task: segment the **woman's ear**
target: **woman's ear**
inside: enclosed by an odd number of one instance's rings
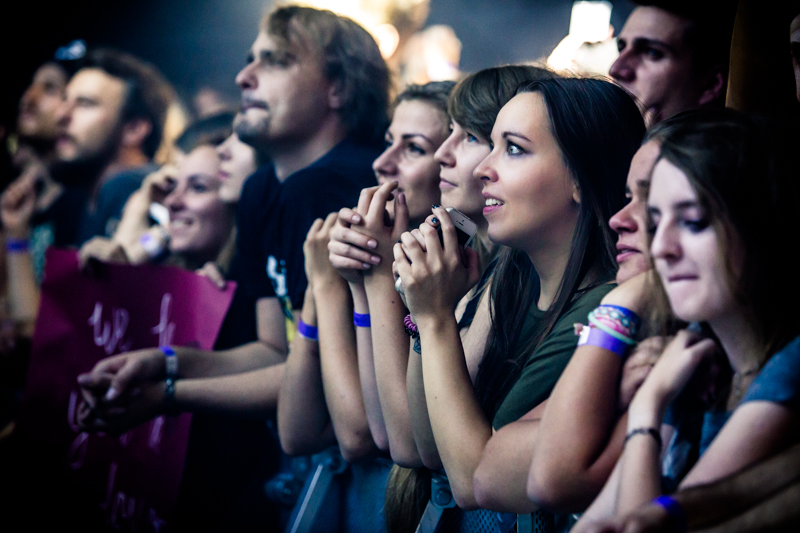
[[[328,104],[330,108],[336,110],[341,109],[344,105],[344,95],[342,94],[341,83],[340,81],[335,81],[330,84],[328,95]]]
[[[581,202],[581,198],[580,189],[578,185],[575,181],[573,181],[572,188],[573,188],[572,197],[574,201],[578,204],[582,203]]]

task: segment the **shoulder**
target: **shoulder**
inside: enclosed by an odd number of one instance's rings
[[[571,330],[574,323],[578,322],[585,323],[587,319],[588,314],[599,305],[604,297],[616,287],[616,283],[604,283],[582,291],[575,295],[570,303],[565,308],[553,330],[565,328]]]
[[[769,401],[784,404],[793,408],[799,406],[798,389],[800,385],[800,337],[797,337],[774,355],[769,360],[753,381],[742,400],[742,403],[754,401]]]

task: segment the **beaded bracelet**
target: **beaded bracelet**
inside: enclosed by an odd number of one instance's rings
[[[175,380],[168,377],[165,381],[165,392],[164,401],[165,411],[167,415],[174,416],[178,414],[176,407],[175,394]]]
[[[578,342],[578,346],[589,345],[596,346],[610,351],[618,355],[623,358],[625,358],[630,345],[610,335],[605,331],[599,328],[591,326],[583,326]]]
[[[419,331],[417,325],[414,323],[410,314],[408,314],[404,319],[404,324],[405,330],[410,336],[410,337],[415,339],[419,338]]]
[[[607,304],[601,304],[592,312],[597,317],[607,317],[611,320],[617,322],[630,333],[629,336],[634,337],[638,331],[641,321],[636,313],[626,308],[619,306]]]
[[[659,450],[661,449],[663,444],[662,439],[660,432],[656,428],[652,427],[643,427],[639,428],[635,428],[627,433],[625,439],[625,444],[633,437],[640,434],[644,435],[648,435],[652,437],[656,442]]]
[[[28,239],[12,239],[10,238],[6,240],[6,251],[9,253],[23,253],[29,251],[29,243]]]
[[[654,504],[660,506],[666,510],[668,515],[672,520],[676,530],[682,532],[687,531],[688,526],[685,514],[680,504],[674,499],[669,496],[663,495],[656,498],[651,502]]]
[[[357,327],[367,328],[371,327],[370,313],[361,314],[354,311],[353,316],[354,325]]]
[[[300,336],[310,341],[314,342],[318,342],[318,328],[304,323],[301,318],[298,323],[297,331]]]

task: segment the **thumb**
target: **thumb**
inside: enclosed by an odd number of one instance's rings
[[[405,193],[401,193],[396,196],[395,201],[393,228],[393,234],[399,237],[403,232],[408,231],[409,225],[409,218],[408,207],[406,201]]]
[[[121,368],[119,372],[113,376],[110,381],[110,385],[104,398],[108,401],[113,400],[125,392],[126,392],[131,383],[136,376],[139,366],[138,364],[134,363]]]

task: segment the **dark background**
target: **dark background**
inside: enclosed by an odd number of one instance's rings
[[[4,65],[0,94],[0,121],[13,125],[17,102],[37,66],[52,56],[56,48],[80,37],[90,46],[107,45],[123,49],[150,61],[160,68],[184,98],[188,98],[201,86],[208,85],[238,99],[234,77],[244,63],[246,52],[256,35],[260,18],[272,0],[104,0],[73,0],[68,2],[48,3],[32,1],[6,2],[0,20],[0,35]],[[568,32],[572,0],[432,0],[428,24],[449,24],[463,43],[461,67],[464,72],[494,65],[540,58],[547,55]],[[629,0],[613,0],[612,23],[618,32],[634,5]]]

